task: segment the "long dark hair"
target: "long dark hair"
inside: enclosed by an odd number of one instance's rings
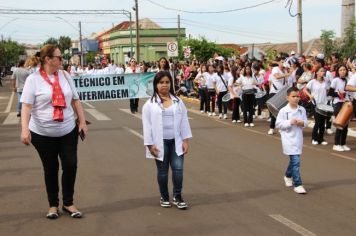
[[[163,70],[161,69],[165,70],[169,70],[170,69],[169,62],[165,57],[161,57],[158,61],[159,70]],[[159,68],[161,67],[160,62],[162,60],[164,60],[166,63],[164,67],[165,68]]]
[[[344,78],[341,78],[339,73],[339,69],[342,67],[343,67],[347,70],[345,71],[348,72],[348,70],[346,66],[347,65],[341,64],[337,67],[335,75],[335,77],[339,77],[341,79],[345,80],[346,76],[347,78],[347,73]]]
[[[174,86],[172,77],[169,71],[159,71],[155,76],[153,80],[153,94],[151,98],[151,101],[155,100],[156,103],[157,101],[157,95],[163,102],[163,100],[160,96],[158,92],[157,85],[163,77],[168,77],[170,82],[170,89],[169,93],[179,100],[174,93]]]
[[[234,84],[239,77],[238,68],[237,66],[232,66],[231,71],[231,73],[233,77],[233,82]]]

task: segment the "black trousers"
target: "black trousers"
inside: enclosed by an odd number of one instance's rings
[[[211,112],[215,112],[215,98],[216,94],[215,89],[209,89],[208,92],[208,101],[207,99],[208,106],[208,110],[206,111]],[[210,101],[211,103],[211,108],[210,105]]]
[[[275,128],[276,119],[277,118],[273,116],[271,112],[270,114],[270,118],[271,118],[270,124],[270,128],[273,129]],[[272,98],[275,94],[276,96],[276,93],[271,93],[270,92],[269,97],[268,99]]]
[[[207,112],[208,110],[208,105],[209,107],[208,100],[208,92],[207,88],[199,88],[200,104],[200,111],[204,111]]]
[[[62,184],[63,206],[69,206],[73,205],[74,188],[77,170],[77,155],[78,133],[78,127],[66,135],[61,137],[50,137],[44,136],[31,132],[32,139],[31,141],[39,154],[44,170],[44,174],[47,194],[50,207],[59,207],[59,200],[58,196],[59,190],[58,176],[59,166],[58,155],[61,162],[62,169],[63,171],[61,180]]]
[[[336,129],[335,136],[335,141],[334,139],[335,145],[344,145],[346,144],[346,140],[348,131],[348,125],[346,125],[344,129],[340,130],[341,129]],[[339,102],[333,105],[334,109],[334,113],[335,117],[337,116],[341,109],[344,103],[343,102]]]
[[[255,95],[253,94],[243,94],[242,97],[243,109],[244,123],[253,123],[254,108],[255,100]],[[248,112],[248,116],[247,114]]]
[[[218,107],[219,114],[221,114],[223,112],[225,115],[227,112],[227,103],[222,101],[222,97],[227,94],[227,91],[223,91],[225,92],[220,92],[218,95],[217,99]]]
[[[234,98],[233,101],[233,109],[232,120],[240,120],[240,112],[239,110],[241,102],[240,98]]]
[[[320,113],[315,112],[315,108],[314,110],[314,114],[315,124],[312,133],[312,140],[317,141],[320,145],[324,140],[325,124],[327,119],[330,119],[324,116],[319,114]]]
[[[138,112],[138,108],[139,100],[138,98],[132,98],[134,99],[130,99],[130,109],[132,113],[137,112]]]

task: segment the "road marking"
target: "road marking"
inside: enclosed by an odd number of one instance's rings
[[[6,98],[8,97],[1,96],[0,95],[0,100],[8,99]]]
[[[129,109],[118,109],[133,116],[138,117],[136,118],[142,119],[142,114],[138,113],[133,113],[135,114],[131,113],[131,110]]]
[[[3,123],[3,125],[11,125],[18,124],[20,120],[19,116],[18,118],[17,116],[17,112],[10,112],[7,117]]]
[[[9,113],[10,112],[14,97],[15,93],[16,92],[12,92],[9,102],[6,109],[5,109],[4,113]]]
[[[283,224],[294,231],[300,234],[300,235],[307,236],[316,236],[316,234],[315,234],[301,226],[286,218],[281,215],[277,215],[279,214],[275,215],[269,215],[270,217]]]
[[[95,109],[95,107],[87,102],[83,101],[82,103],[93,109]]]
[[[104,114],[95,109],[85,109],[85,111],[86,111],[91,115],[97,120],[111,120],[111,118],[110,118]]]
[[[122,127],[125,129],[136,136],[142,139],[143,140],[144,139],[143,135],[142,135],[136,131],[127,127]]]

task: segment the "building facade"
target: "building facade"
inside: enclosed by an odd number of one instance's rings
[[[98,36],[99,48],[100,52],[105,55],[108,56],[116,62],[121,63],[126,63],[131,57],[135,57],[136,45],[135,22],[131,23],[132,31],[130,31],[130,22],[125,21]],[[163,28],[148,19],[144,19],[139,21],[140,28],[139,33],[140,39],[140,59],[146,61],[153,61],[157,60],[161,57],[167,57],[167,42],[177,41],[178,32],[178,28]],[[184,38],[186,36],[185,32],[185,28],[180,28],[180,38]]]

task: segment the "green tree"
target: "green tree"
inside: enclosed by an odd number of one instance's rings
[[[51,37],[50,38],[46,40],[43,44],[44,45],[49,44],[53,44],[58,46],[59,44],[58,39]]]
[[[25,47],[17,42],[10,39],[6,40],[4,40],[0,41],[0,66],[10,66],[18,63],[19,59],[19,58],[21,55],[25,55]]]
[[[85,64],[95,63],[95,56],[99,53],[97,52],[87,52],[89,53],[85,54],[85,59],[83,60],[87,63]]]
[[[336,50],[335,37],[335,32],[331,30],[322,30],[321,33],[322,31],[320,38],[322,42],[323,47],[323,51],[327,59],[328,58],[329,58],[334,51]]]
[[[351,22],[348,28],[347,28],[345,32],[345,36],[341,44],[340,48],[340,52],[342,56],[342,57],[347,58],[355,54],[356,48],[356,22],[355,20]]]
[[[213,57],[214,53],[218,53],[225,57],[231,56],[233,54],[234,50],[232,49],[228,49],[220,47],[216,44],[217,43],[207,41],[204,37],[196,39],[194,38],[182,39],[179,44],[179,57],[180,59],[184,59],[183,51],[183,47],[188,46],[190,47],[191,51],[191,56],[200,61],[207,61],[211,58]]]
[[[58,44],[61,51],[63,52],[68,49],[71,48],[71,38],[67,36],[60,36],[58,40]]]

